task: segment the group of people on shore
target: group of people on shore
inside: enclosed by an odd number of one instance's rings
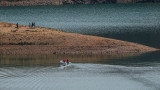
[[[35,28],[35,22],[31,22],[33,23],[29,23],[29,27],[31,28]]]
[[[29,23],[29,28],[35,28],[36,24],[35,26],[35,22],[31,22],[33,23]],[[19,28],[19,24],[17,22],[16,27],[18,30]]]

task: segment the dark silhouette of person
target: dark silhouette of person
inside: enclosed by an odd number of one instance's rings
[[[35,27],[35,22],[33,22],[33,26]]]
[[[32,23],[31,27],[34,28],[35,26],[35,22],[32,22]]]
[[[17,30],[19,28],[19,24],[17,22],[16,26]]]
[[[35,26],[34,25],[33,21],[31,27]]]

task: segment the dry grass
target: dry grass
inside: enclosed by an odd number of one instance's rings
[[[100,54],[107,53],[112,53],[131,52],[141,52],[156,51],[157,49],[142,45],[135,43],[128,42],[124,41],[107,38],[105,38],[94,36],[84,35],[73,33],[68,33],[53,29],[43,28],[39,27],[32,29],[31,29],[27,26],[20,26],[20,28],[18,29],[14,28],[17,26],[14,24],[12,24],[0,22],[0,46],[1,44],[0,50],[0,54],[81,54],[87,54],[85,53],[95,54],[102,53]],[[5,27],[5,26],[9,26],[10,27]]]

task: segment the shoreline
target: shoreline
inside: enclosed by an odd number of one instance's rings
[[[132,53],[142,53],[153,52],[154,50],[145,51],[136,49],[129,50],[124,48],[120,48],[124,50],[123,51],[121,50],[115,49],[113,48],[109,49],[108,47],[104,46],[73,46],[75,47],[71,46],[62,46],[46,45],[1,45],[0,50],[1,50],[0,53],[2,55],[97,55],[114,54],[122,54],[123,52],[123,54],[127,53],[125,54]]]
[[[126,0],[128,1],[124,0],[125,1],[121,0],[112,1],[100,0],[102,1],[97,0],[93,1],[95,0],[85,0],[87,1],[79,0],[74,0],[76,1],[70,0],[65,1],[61,0],[24,0],[20,1],[22,0],[19,0],[15,1],[17,0],[12,1],[12,0],[11,1],[3,0],[4,1],[0,1],[0,6],[38,6],[45,5],[43,6],[52,5],[66,5],[71,4],[69,5],[82,4],[120,4],[135,3],[159,3],[160,1],[153,1],[155,2],[151,1],[137,0]]]
[[[21,55],[23,54],[27,55],[36,54],[74,54],[98,54],[117,53],[143,53],[147,52],[158,51],[159,49],[154,48],[139,44],[125,41],[108,38],[98,37],[99,36],[84,35],[76,33],[69,33],[54,29],[38,27],[32,28],[28,27],[30,26],[19,25],[19,28],[15,28],[16,26],[15,24],[0,22],[0,54],[6,55],[5,54]]]

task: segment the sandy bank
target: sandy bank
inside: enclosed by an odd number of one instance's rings
[[[39,27],[33,28],[27,27],[29,26],[24,26],[20,25],[18,29],[17,29],[15,24],[6,23],[0,22],[0,54],[99,54],[112,53],[141,52],[145,52],[156,51],[157,49],[142,45],[135,43],[128,42],[119,40],[112,39],[110,38],[106,38],[94,36],[85,35],[74,33],[69,33],[63,32],[59,30],[46,28]]]

